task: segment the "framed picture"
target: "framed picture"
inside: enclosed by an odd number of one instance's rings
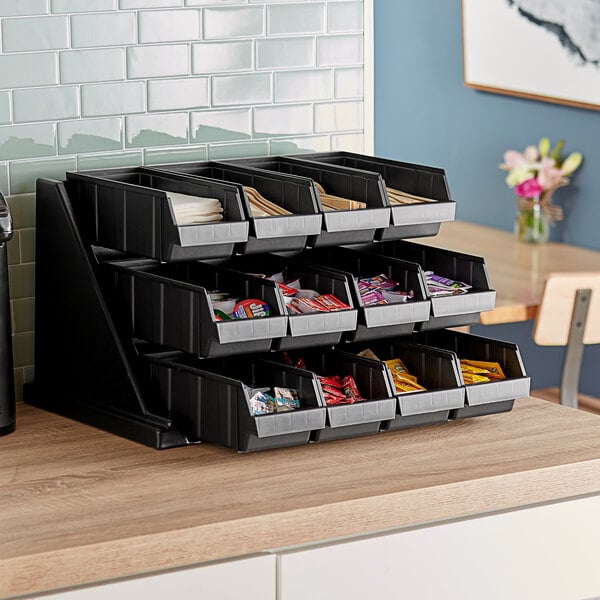
[[[463,63],[465,85],[487,91],[600,110],[600,0],[462,0]]]

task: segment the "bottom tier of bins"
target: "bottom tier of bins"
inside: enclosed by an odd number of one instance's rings
[[[218,443],[242,452],[301,445],[313,442],[367,435],[379,432],[383,423],[394,418],[396,401],[391,391],[384,365],[329,350],[313,351],[305,357],[307,369],[299,369],[273,360],[228,358],[201,360],[182,353],[152,354],[143,357],[152,392],[169,412],[175,423],[193,440]],[[365,399],[354,404],[327,406],[316,374],[310,368],[318,370],[320,374],[334,373],[353,376]],[[298,392],[301,407],[292,411],[255,415],[249,401],[257,390],[275,386],[293,388]],[[266,355],[266,358],[283,360],[283,355]]]

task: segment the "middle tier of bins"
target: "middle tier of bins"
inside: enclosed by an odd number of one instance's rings
[[[436,235],[442,222],[454,220],[455,203],[451,199],[443,170],[354,154],[334,152],[312,157],[271,157],[110,169],[67,173],[66,188],[84,240],[93,245],[115,249],[125,253],[167,262],[197,259],[220,260],[234,255],[273,252],[298,253],[305,249],[343,245],[366,245],[376,241]],[[219,202],[219,214],[213,219],[186,220],[178,219],[177,202],[183,198],[198,197]],[[257,211],[255,194],[278,207],[275,213]],[[406,204],[390,199],[389,190],[398,188],[404,190]],[[338,204],[336,209],[324,203],[326,198]]]
[[[144,355],[155,387],[160,390],[160,402],[192,439],[218,442],[244,451],[355,436],[510,410],[514,399],[528,394],[529,384],[516,345],[435,328],[475,322],[480,310],[493,308],[494,293],[490,288],[482,259],[399,241],[382,244],[366,251],[347,248],[315,249],[290,258],[274,254],[235,257],[220,265],[197,261],[165,263],[150,259],[125,258],[103,262],[105,294],[126,335],[162,346],[161,352]],[[289,414],[253,415],[249,402],[253,389],[280,384],[300,390],[301,409]],[[345,306],[331,312],[290,314],[283,288],[276,282],[296,280],[317,294],[333,294]],[[357,280],[384,274],[413,295],[409,301],[383,305],[365,305]],[[221,320],[215,312],[210,295],[213,290],[227,291],[235,300],[254,299],[269,307],[268,317]],[[316,375],[353,376],[364,400],[350,405],[327,406]],[[460,304],[429,297],[423,268],[462,280],[472,286]],[[507,379],[466,386],[461,374],[459,358],[499,362]],[[400,357],[427,390],[396,394],[392,374],[384,361]],[[424,265],[387,256],[378,249],[386,246],[388,254],[418,256]],[[260,376],[263,363],[268,363],[272,378]],[[357,356],[369,349],[379,360]],[[302,370],[280,363],[291,358]],[[309,379],[291,381],[301,370]]]

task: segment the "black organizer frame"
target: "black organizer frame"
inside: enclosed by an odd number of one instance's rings
[[[35,380],[24,387],[25,401],[156,448],[196,444],[203,441],[189,425],[195,414],[190,406],[188,421],[169,409],[148,372],[148,368],[171,370],[193,378],[200,365],[208,367],[221,352],[203,348],[201,340],[177,350],[179,343],[148,335],[133,326],[136,316],[114,299],[120,294],[130,295],[127,285],[115,287],[114,278],[135,270],[143,281],[151,281],[153,285],[167,285],[193,297],[187,308],[203,305],[205,322],[218,328],[206,297],[206,288],[191,281],[176,282],[160,272],[188,268],[190,256],[169,245],[174,238],[155,238],[148,253],[154,258],[135,256],[141,251],[128,247],[99,247],[95,229],[81,207],[78,182],[124,177],[115,187],[136,188],[130,177],[145,177],[144,181],[169,180],[185,187],[178,190],[219,189],[240,201],[248,227],[248,241],[234,242],[234,252],[251,254],[268,250],[283,253],[288,261],[300,264],[307,256],[288,257],[302,251],[311,241],[311,234],[256,238],[242,186],[265,176],[280,186],[291,186],[295,195],[302,193],[308,205],[307,212],[317,237],[323,214],[319,211],[314,184],[306,177],[262,171],[253,167],[229,163],[209,162],[178,165],[108,169],[92,173],[70,174],[63,183],[42,178],[37,181],[36,238],[37,242]],[[321,407],[325,426],[314,420],[302,430],[263,436],[264,443],[249,438],[233,440],[230,447],[243,451],[301,443],[312,442],[383,432],[387,430],[432,423],[430,414],[403,414],[402,403],[394,393],[393,384],[383,364],[348,355],[352,345],[346,341],[358,338],[345,332],[341,341],[324,337],[312,340],[325,348],[304,350],[308,356],[330,357],[322,360],[349,361],[362,371],[371,369],[390,388],[389,396],[347,406]],[[474,402],[454,410],[449,418],[459,418],[511,409],[512,401],[502,400],[476,406]],[[350,288],[353,310],[359,310],[352,278],[342,269],[313,264],[311,268]],[[228,273],[230,266],[212,263],[226,260],[230,249],[219,248],[215,254],[202,255],[202,269]],[[287,335],[268,338],[271,345],[243,346],[232,343],[236,350],[256,354],[265,350],[280,350],[286,346],[276,344]],[[167,200],[160,184],[149,195],[159,223]],[[394,269],[404,269],[420,287],[419,265],[393,257]],[[273,283],[264,282],[282,321],[290,321],[281,309],[281,296]],[[186,173],[200,166],[218,170],[210,173],[221,177],[209,178]],[[330,252],[372,253],[372,245],[367,251],[332,247]],[[409,319],[400,335],[407,336],[416,324]],[[382,336],[400,332],[381,326],[378,333]],[[226,181],[223,173],[235,173],[237,181]],[[432,349],[430,353],[447,356],[447,350]],[[272,351],[260,359],[271,362],[275,355]],[[141,333],[153,339],[153,343],[135,337]],[[276,415],[267,421],[284,421],[283,415]],[[421,289],[419,302],[429,303]],[[156,277],[147,277],[150,270],[157,269]],[[312,255],[327,249],[328,241]],[[379,407],[375,415],[367,413],[372,407]],[[384,248],[388,242],[377,242],[375,247]],[[371,181],[382,181],[380,172]]]

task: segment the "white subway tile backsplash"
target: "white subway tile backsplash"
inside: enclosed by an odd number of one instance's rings
[[[118,0],[51,0],[51,13],[70,13],[93,12],[116,10],[118,7]]]
[[[140,43],[149,43],[192,40],[197,40],[200,35],[200,13],[196,10],[181,10],[159,11],[142,11],[138,13],[138,35]]]
[[[217,160],[244,157],[250,157],[267,155],[269,150],[269,145],[267,141],[251,141],[244,143],[214,144],[210,144],[208,148],[208,156],[209,160]]]
[[[187,144],[188,140],[188,117],[187,113],[167,113],[160,114],[132,116],[126,117],[126,144],[127,148],[134,147],[163,146]]]
[[[65,172],[76,169],[76,161],[75,157],[67,157],[63,158],[56,158],[15,161],[10,163],[10,186],[11,194],[25,194],[35,192],[35,182],[37,178],[47,178],[60,180],[65,178]],[[23,297],[31,296],[33,294],[25,294]]]
[[[58,124],[58,149],[60,154],[75,154],[88,152],[118,150],[123,149],[123,124],[121,118],[107,118],[103,119],[89,119],[65,121]]]
[[[340,149],[363,151],[363,2],[359,0],[0,0],[0,190],[8,196],[16,232],[9,249],[13,323],[17,337],[14,341],[17,385],[32,378],[34,265],[35,181],[37,177],[63,178],[65,171],[93,169]]]
[[[174,7],[178,7],[183,5],[183,0],[119,0],[121,9],[144,9],[151,8]]]
[[[251,137],[251,109],[235,109],[233,110],[215,110],[196,112],[191,113],[191,138],[193,142],[213,142],[237,140],[243,140]]]
[[[137,113],[145,112],[146,85],[142,82],[124,82],[120,83],[88,85],[81,86],[82,112],[83,117]]]
[[[40,123],[39,124],[13,125],[0,127],[0,160],[11,160],[25,158],[47,156],[52,156],[56,154],[56,136],[55,132],[56,126],[54,123]]]
[[[325,31],[325,4],[321,3],[304,3],[297,4],[273,5],[267,7],[267,28],[268,34],[282,34],[315,33]]]
[[[337,134],[331,136],[331,150],[335,151],[337,150],[341,150],[349,152],[364,153],[364,133],[349,133],[347,134]]]
[[[140,166],[143,164],[143,154],[141,150],[135,150],[122,152],[124,151],[102,154],[98,153],[86,155],[79,155],[77,158],[77,170],[89,170],[105,168],[110,168]]]
[[[344,2],[330,2],[327,7],[328,15],[327,19],[329,32],[337,32],[362,31],[363,27],[363,17],[364,7],[362,1],[348,1]]]
[[[68,18],[64,16],[46,16],[42,17],[34,17],[3,19],[1,28],[2,34],[2,52],[14,52],[59,49],[68,47]]]
[[[313,107],[309,104],[303,105],[291,105],[260,107],[254,108],[254,132],[256,136],[267,137],[277,135],[291,135],[308,134],[313,132]]]
[[[72,15],[71,20],[71,41],[72,47],[77,48],[101,46],[117,46],[136,43],[136,21],[134,12],[122,12],[120,13],[101,13]]]
[[[238,71],[251,70],[253,65],[253,41],[239,41],[237,42],[205,42],[192,45],[192,70],[194,74],[199,73],[219,73],[227,71]]]
[[[257,69],[269,69],[288,68],[309,67],[315,65],[315,59],[314,40],[310,37],[299,37],[297,38],[289,38],[261,39],[256,41],[257,65]]]
[[[2,0],[0,3],[0,17],[34,15],[47,13],[48,5],[48,0]]]
[[[321,152],[330,150],[330,140],[329,136],[315,136],[294,138],[274,139],[270,140],[270,155],[290,154],[294,154],[310,152]]]
[[[168,76],[186,75],[190,72],[189,65],[189,46],[182,44],[177,45],[143,46],[127,47],[127,73],[129,78],[148,78]]]
[[[157,80],[148,82],[148,111],[154,111],[204,107],[209,105],[208,84],[208,78],[204,77],[197,78],[175,79]]]
[[[271,101],[271,79],[269,74],[255,74],[253,75],[242,75],[214,77],[212,81],[213,87],[213,104],[216,106],[220,105],[253,104],[265,103]]]
[[[79,89],[75,86],[66,86],[53,88],[38,88],[17,90],[13,91],[13,119],[15,123],[56,120],[79,117]]]
[[[125,50],[121,48],[105,48],[101,49],[64,51],[60,53],[60,83],[82,83],[125,79]]]
[[[57,56],[55,52],[45,52],[43,53],[20,54],[10,55],[0,55],[0,89],[27,87],[42,85],[52,85],[58,83],[57,62]]]
[[[207,8],[203,10],[203,17],[204,37],[208,39],[255,36],[264,34],[264,27],[263,8],[257,6],[253,7],[243,6],[239,7],[229,7]]]
[[[335,98],[355,98],[362,97],[364,93],[364,72],[362,68],[345,68],[343,69],[335,69]]]
[[[276,72],[274,78],[274,92],[275,102],[279,101],[286,102],[290,101],[323,100],[333,97],[333,70],[306,70],[304,71]]]
[[[356,102],[339,102],[315,105],[315,131],[320,133],[325,132],[331,132],[359,130],[363,128],[363,101]]]
[[[10,123],[11,118],[10,111],[10,92],[0,92],[0,124]]]
[[[207,150],[206,146],[187,146],[184,148],[166,148],[150,149],[144,150],[144,165],[151,165],[171,163],[188,162],[203,161],[207,159]]]
[[[357,64],[363,64],[363,38],[361,34],[356,36],[343,36],[321,37],[317,39],[317,64],[320,66],[331,66]]]

